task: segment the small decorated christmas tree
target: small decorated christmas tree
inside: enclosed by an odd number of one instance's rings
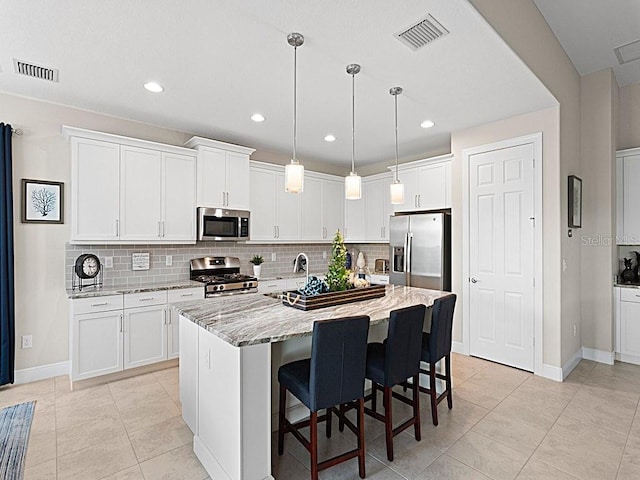
[[[338,229],[333,240],[331,254],[331,259],[328,268],[328,272],[325,280],[328,285],[331,292],[347,290],[350,286],[349,281],[349,273],[346,267],[346,262],[347,252],[342,235]]]

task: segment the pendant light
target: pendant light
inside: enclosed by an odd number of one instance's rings
[[[354,164],[355,154],[355,75],[360,72],[361,67],[357,64],[349,64],[346,68],[347,73],[352,76],[352,144],[351,167],[351,171],[349,176],[345,177],[345,195],[347,200],[356,200],[361,198],[361,177],[357,175]]]
[[[293,111],[293,156],[290,164],[286,165],[285,170],[285,191],[291,193],[299,193],[303,192],[304,182],[304,166],[297,161],[296,154],[297,138],[296,134],[297,108],[297,48],[304,44],[304,38],[302,34],[298,33],[290,33],[287,37],[288,44],[294,47],[294,86],[293,90],[294,94]]]
[[[398,96],[402,93],[403,89],[400,87],[394,87],[389,90],[389,93],[394,96],[395,110],[395,161],[396,165],[395,172],[395,180],[390,186],[390,195],[392,204],[404,204],[404,185],[399,181],[398,172],[398,117],[397,108]]]

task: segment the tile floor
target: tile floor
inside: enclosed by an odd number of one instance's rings
[[[619,363],[609,366],[583,360],[564,383],[556,383],[524,372],[470,357],[453,355],[454,409],[448,412],[446,403],[440,404],[440,426],[432,426],[426,395],[422,395],[422,441],[417,443],[408,430],[394,439],[395,462],[387,462],[382,425],[368,417],[365,424],[367,440],[367,478],[376,479],[599,479],[640,479],[640,366]],[[38,400],[27,454],[25,480],[108,479],[112,480],[165,479],[206,480],[208,476],[192,452],[190,432],[180,418],[177,367],[73,392],[69,391],[67,378],[63,377],[0,389],[0,407],[32,399]],[[281,458],[273,452],[273,476],[278,479],[309,479],[308,455],[302,446],[289,435],[285,438],[285,453]],[[353,446],[354,439],[349,431],[341,435],[335,428],[332,439],[320,438],[321,459]],[[358,479],[356,460],[320,472],[323,479]],[[393,402],[397,422],[410,411],[401,402]]]

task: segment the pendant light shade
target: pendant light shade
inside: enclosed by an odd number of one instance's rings
[[[361,68],[359,64],[349,64],[346,68],[347,73],[352,76],[352,144],[351,167],[351,171],[349,176],[345,177],[345,196],[347,200],[359,200],[362,196],[362,192],[361,177],[356,174],[355,167],[355,75],[360,72]]]
[[[394,182],[390,186],[390,200],[392,204],[403,204],[405,199],[404,192],[404,184],[400,183],[398,175],[398,118],[397,107],[398,97],[403,91],[401,87],[394,87],[389,90],[389,93],[394,96],[395,114],[395,161],[396,165]]]
[[[290,164],[286,165],[285,170],[285,191],[291,193],[299,193],[303,192],[304,186],[304,166],[298,162],[296,157],[297,137],[297,48],[304,44],[304,38],[302,34],[298,33],[290,33],[287,37],[288,44],[294,47],[294,79],[293,84],[294,86],[293,93],[293,156]]]

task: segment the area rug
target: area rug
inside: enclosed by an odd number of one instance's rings
[[[0,479],[5,480],[21,480],[23,477],[24,463],[28,442],[30,429],[33,418],[36,401],[32,401],[11,406],[0,410]]]

